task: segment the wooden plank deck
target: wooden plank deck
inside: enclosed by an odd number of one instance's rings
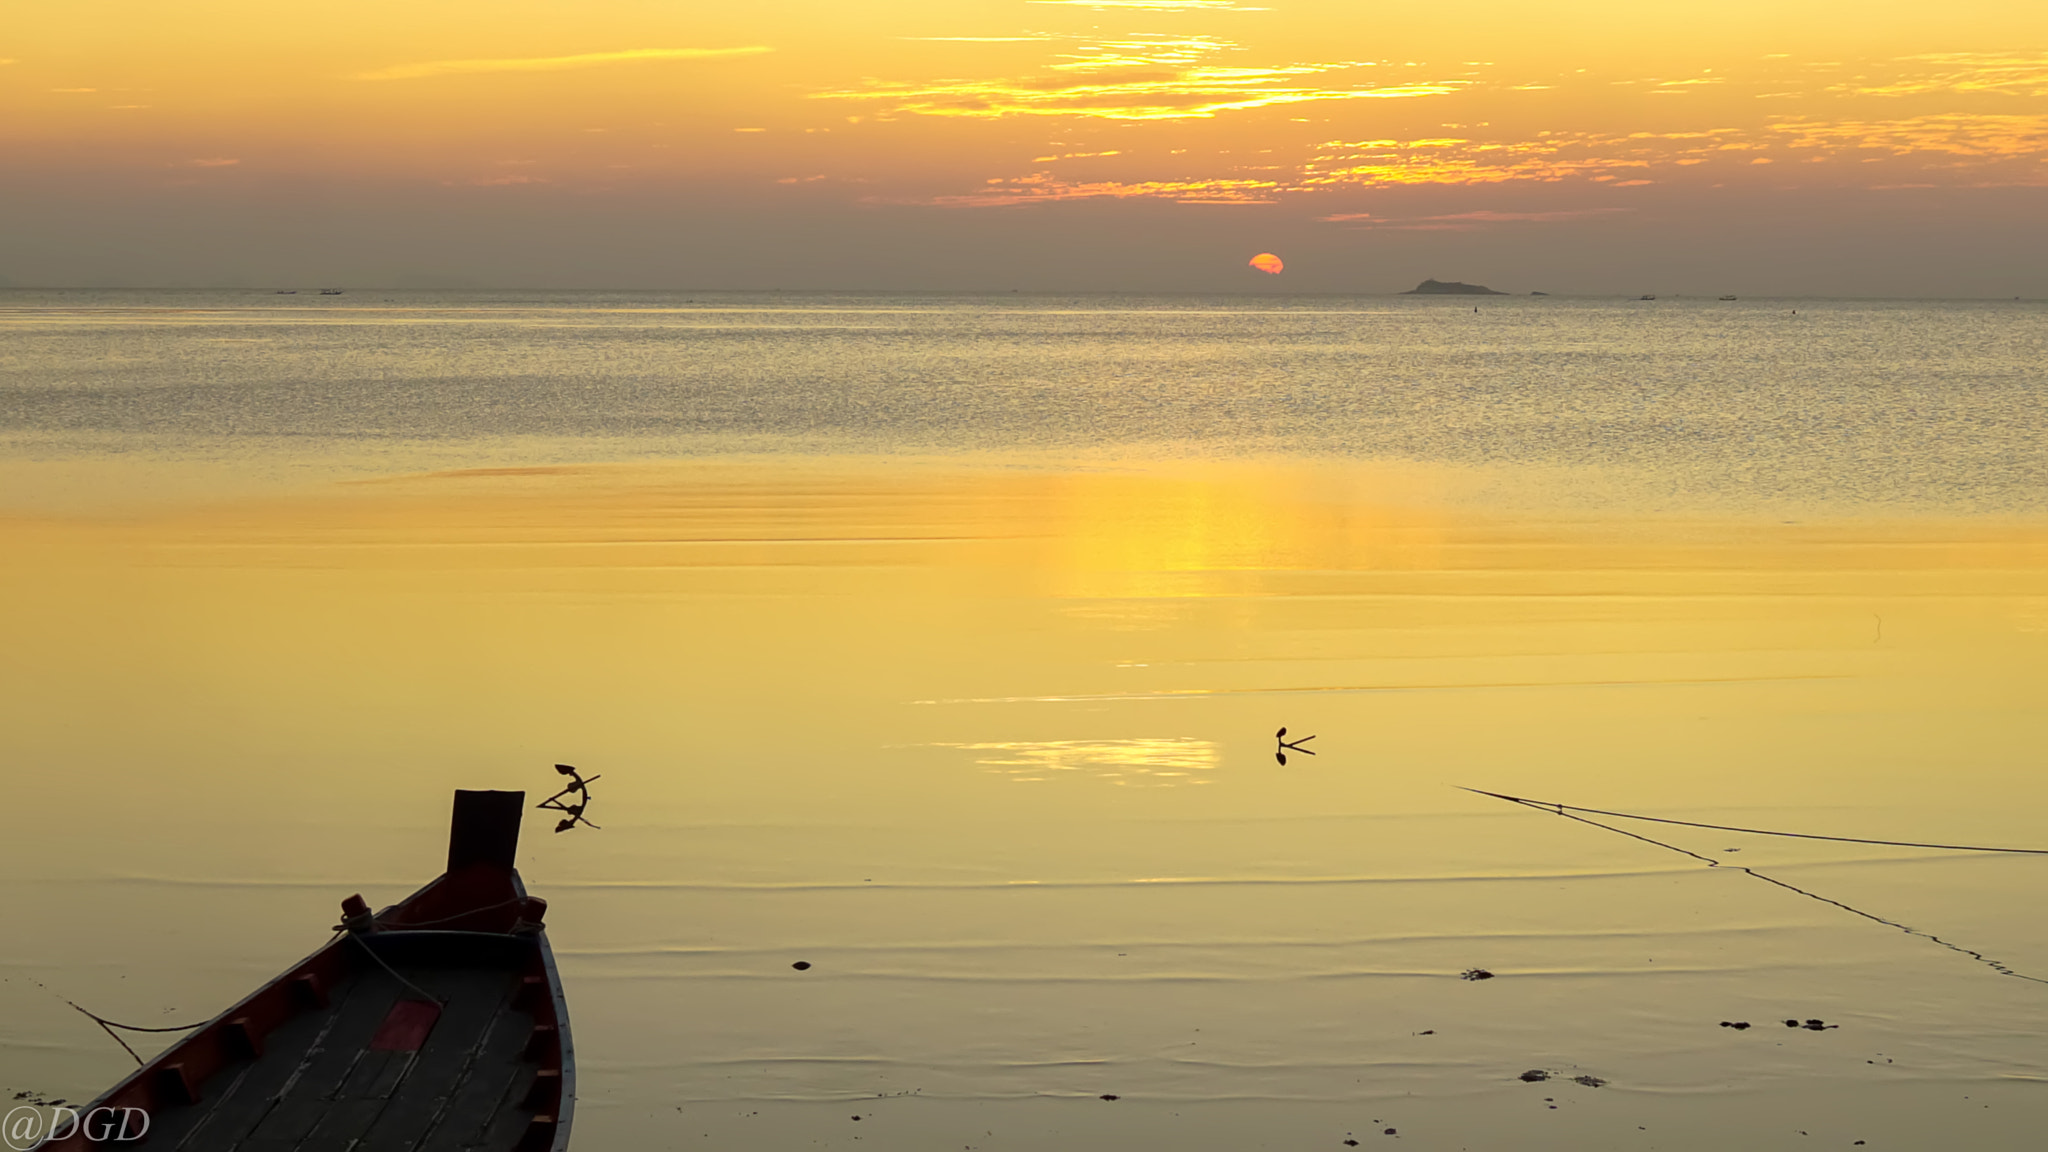
[[[243,1061],[209,1080],[204,1098],[195,1105],[164,1110],[153,1117],[150,1144],[193,1152],[471,1152],[510,1152],[532,1114],[520,1107],[539,1069],[521,1057],[535,1018],[513,1002],[522,972],[505,966],[393,962],[406,981],[446,1002],[418,1050],[378,1049],[371,1043],[400,1001],[419,1001],[419,995],[367,957],[359,968],[329,990],[329,1010],[298,1015],[265,1037],[263,1057]]]

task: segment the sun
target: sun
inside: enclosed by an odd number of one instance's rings
[[[1253,257],[1249,262],[1249,266],[1265,273],[1276,275],[1281,273],[1284,268],[1284,262],[1275,254],[1263,252]]]

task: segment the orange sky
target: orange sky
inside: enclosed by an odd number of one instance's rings
[[[1557,290],[1632,291],[1646,269],[1747,290],[2040,293],[2048,178],[2048,5],[2007,0],[1928,4],[1730,1],[1707,7],[1615,2],[1362,4],[1352,0],[908,0],[861,5],[775,0],[730,9],[640,0],[586,4],[363,1],[317,9],[240,0],[35,5],[0,27],[1,275],[16,284],[264,281],[289,276],[642,286],[1244,288],[1251,254],[1276,251],[1289,270],[1260,289],[1389,291],[1419,279],[1542,276]],[[1736,258],[1753,277],[1738,285],[1714,269]]]

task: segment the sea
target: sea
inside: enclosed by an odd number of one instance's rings
[[[388,904],[439,873],[452,788],[555,790],[558,762],[600,777],[582,828],[529,812],[519,866],[547,914],[571,1009],[577,1149],[1213,1150],[2036,1149],[2048,1127],[2048,924],[2033,910],[2048,877],[2048,303],[2023,301],[347,291],[0,291],[0,772],[9,818],[0,851],[0,1103],[91,1099],[135,1061],[74,1007],[150,1028],[202,1022],[324,942],[346,895]],[[129,1034],[144,1057],[176,1035]]]

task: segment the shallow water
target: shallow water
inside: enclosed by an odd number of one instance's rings
[[[57,997],[136,1024],[203,1018],[321,942],[342,895],[392,899],[438,870],[450,787],[552,788],[558,759],[601,773],[596,831],[527,831],[521,870],[547,898],[581,1052],[577,1147],[1248,1148],[1402,1141],[1425,1148],[2032,1147],[2042,1123],[2048,931],[2031,912],[2048,860],[1629,826],[1722,866],[1458,787],[1700,821],[1875,838],[2048,847],[2038,766],[2048,654],[2048,528],[2020,481],[2040,467],[2038,418],[1996,396],[2038,394],[2038,369],[1995,364],[1954,387],[2000,421],[1903,445],[1922,472],[1731,492],[1716,439],[1660,454],[1591,399],[1583,405],[1626,452],[1514,434],[1438,393],[1430,403],[1527,457],[1331,448],[1249,452],[1223,435],[974,450],[969,418],[860,445],[843,432],[771,443],[578,431],[392,427],[357,437],[292,408],[275,428],[218,436],[206,421],[245,420],[297,370],[274,359],[228,396],[121,398],[207,377],[188,350],[137,351],[163,331],[73,305],[11,316],[7,339],[12,435],[0,553],[0,741],[16,815],[0,856],[10,934],[0,952],[0,1088],[82,1098],[120,1075],[128,1058]],[[82,416],[56,428],[51,343],[80,338],[111,350]],[[1900,324],[1989,324],[2017,347],[2039,316],[1973,305]],[[351,330],[365,349],[425,339],[443,308],[390,335]],[[1124,333],[1124,359],[1211,354]],[[1862,426],[1807,446],[1813,460],[1852,459]],[[1284,724],[1318,753],[1275,763],[1272,731]],[[1183,431],[1220,416],[1194,395],[1175,417]],[[1420,323],[1452,323],[1412,302],[1369,302]],[[2022,978],[1854,910],[1975,950]],[[1776,452],[1759,473],[1819,476]],[[1027,371],[1086,376],[1058,355]],[[1626,304],[1563,302],[1611,320]],[[1737,863],[1840,904],[1757,881]],[[1251,321],[1209,301],[1226,332]]]

